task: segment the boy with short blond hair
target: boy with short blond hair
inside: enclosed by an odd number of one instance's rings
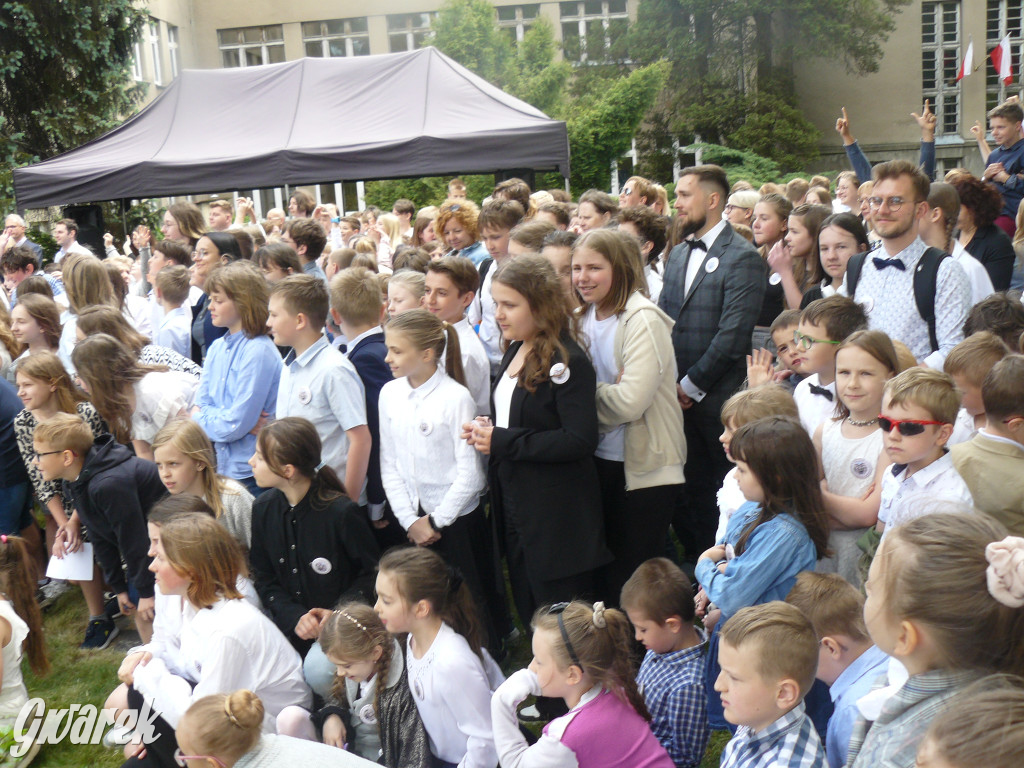
[[[884,533],[887,528],[901,525],[909,520],[934,511],[947,511],[960,505],[969,508],[974,504],[969,488],[958,473],[946,448],[960,404],[960,396],[950,375],[926,368],[913,367],[886,382],[879,424],[882,430],[885,450],[893,465],[883,476],[877,530]]]
[[[459,178],[453,178],[448,184],[448,199],[466,199],[466,184]]]
[[[485,347],[465,316],[466,309],[474,300],[479,283],[479,273],[470,259],[460,256],[447,256],[428,262],[425,278],[426,290],[424,297],[424,307],[440,319],[454,326],[459,336],[461,356],[467,387],[475,402],[478,415],[490,415],[490,363]]]
[[[678,768],[695,768],[700,765],[709,737],[706,688],[704,684],[705,636],[697,631],[693,623],[695,614],[692,587],[681,569],[667,558],[653,558],[641,564],[622,587],[620,604],[634,626],[636,638],[647,649],[637,676],[637,682],[651,716],[651,729]]]
[[[979,331],[956,345],[949,353],[944,363],[944,371],[951,376],[962,395],[961,407],[951,444],[963,442],[972,438],[987,421],[981,391],[982,383],[993,366],[1011,352],[999,337],[989,331]]]
[[[954,446],[950,452],[954,466],[969,487],[976,509],[1001,521],[1014,536],[1024,536],[1024,485],[1020,482],[1024,474],[1024,355],[1008,355],[993,366],[982,383],[980,392],[988,422],[971,441]]]
[[[277,345],[292,348],[284,360],[277,396],[276,418],[304,417],[315,426],[322,443],[322,461],[338,474],[351,498],[359,503],[365,503],[364,485],[370,456],[371,441],[363,386],[356,370],[349,360],[330,345],[323,331],[329,308],[328,292],[323,281],[314,275],[300,274],[286,277],[272,286],[269,299],[269,315],[267,323]]]
[[[803,572],[797,576],[796,584],[787,597],[786,602],[798,608],[810,621],[819,640],[817,677],[828,686],[834,709],[827,726],[825,749],[829,768],[841,768],[845,763],[852,730],[859,715],[857,701],[871,691],[874,682],[887,671],[889,657],[874,645],[867,631],[863,616],[864,599],[860,592],[838,574]]]
[[[739,727],[723,752],[720,768],[739,768],[767,766],[782,768],[823,768],[824,751],[811,719],[805,714],[804,697],[814,684],[818,658],[818,640],[811,622],[795,607],[779,600],[742,609],[726,622],[720,633],[719,660],[721,670],[714,689],[720,693],[726,719]]]
[[[832,416],[837,402],[835,384],[835,360],[837,347],[852,333],[868,327],[867,317],[863,307],[847,297],[834,295],[810,303],[802,312],[794,341],[796,350],[792,365],[795,371],[805,377],[794,390],[794,398],[799,409],[801,422],[812,437],[820,424]]]
[[[137,457],[108,433],[94,437],[91,429],[79,415],[59,413],[37,424],[33,437],[36,465],[45,481],[63,481],[64,495],[73,500],[76,513],[68,520],[67,529],[76,533],[84,525],[107,584],[116,595],[122,613],[135,616],[137,627],[144,643],[151,639],[155,604],[153,575],[149,570],[149,539],[146,517],[151,507],[167,494],[154,463]],[[122,571],[122,559],[127,567]]]
[[[154,296],[164,312],[153,338],[154,345],[171,349],[186,357],[190,355],[192,318],[191,308],[184,305],[188,298],[190,289],[190,275],[188,269],[180,265],[166,266],[158,272],[155,279]]]
[[[503,357],[501,346],[502,335],[494,319],[494,303],[491,297],[491,281],[496,268],[509,258],[509,241],[512,230],[518,225],[525,215],[523,207],[515,200],[495,200],[488,201],[482,208],[478,221],[481,238],[490,256],[479,264],[479,291],[469,306],[467,316],[470,325],[478,326],[478,334],[486,349],[492,372],[496,370]]]
[[[383,526],[386,497],[380,476],[379,393],[384,384],[393,379],[390,369],[385,362],[387,352],[381,323],[384,312],[384,301],[377,275],[364,268],[351,267],[336,274],[330,283],[330,311],[333,319],[348,340],[346,355],[363,384],[366,423],[370,433],[371,443],[367,473],[366,495],[370,518],[376,526]]]

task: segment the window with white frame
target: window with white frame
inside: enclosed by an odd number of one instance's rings
[[[178,26],[168,25],[166,26],[171,79],[176,78],[180,71],[179,46],[179,31]]]
[[[496,8],[499,27],[509,36],[511,43],[516,44],[522,41],[526,31],[529,27],[539,16],[539,4],[500,6]]]
[[[302,23],[302,31],[306,57],[348,57],[370,55],[370,50],[367,17],[339,19]]]
[[[922,2],[922,100],[929,99],[937,119],[936,135],[954,135],[959,133],[960,88],[956,80],[962,58],[960,24],[960,3],[956,0],[943,0],[939,2]]]
[[[1020,46],[1024,40],[1024,5],[1018,0],[988,0],[986,11],[986,50],[990,51],[996,47],[1005,36],[1009,35],[1011,42],[1011,57],[1014,63],[1013,72],[1019,72],[1023,62]],[[1021,85],[1019,81],[1008,86],[1003,84],[990,61],[984,61],[986,76],[986,111],[993,108],[1013,95],[1021,93]]]
[[[134,81],[141,82],[144,78],[142,60],[142,47],[140,41],[133,42],[132,54],[130,63],[131,69],[131,74]]]
[[[423,46],[429,36],[431,23],[437,13],[425,13],[389,14],[387,18],[387,24],[390,52],[398,52],[414,50]]]
[[[284,62],[285,54],[282,24],[257,27],[235,28],[218,30],[219,47],[222,54],[222,65],[226,68],[256,66]]]
[[[154,19],[150,19],[147,26],[148,30],[148,40],[150,47],[150,52],[153,63],[153,83],[159,85],[163,85],[162,68],[162,50],[160,32],[160,22]]]
[[[625,0],[573,0],[559,3],[563,51],[566,59],[571,61],[600,63],[627,59],[626,36],[629,21]]]

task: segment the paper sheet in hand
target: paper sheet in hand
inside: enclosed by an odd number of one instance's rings
[[[51,556],[45,575],[50,578],[83,581],[88,581],[92,579],[93,571],[93,544],[84,542],[78,551],[65,554],[63,559]]]

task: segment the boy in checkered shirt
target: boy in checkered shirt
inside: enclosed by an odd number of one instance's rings
[[[651,729],[678,768],[696,768],[701,762],[709,738],[706,691],[703,681],[706,636],[694,626],[695,609],[692,587],[680,568],[666,558],[654,558],[641,564],[622,588],[620,603],[634,627],[636,638],[647,650],[637,677],[637,682],[652,718]]]

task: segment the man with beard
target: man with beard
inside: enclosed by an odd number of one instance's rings
[[[933,313],[936,346],[930,338],[929,325],[917,309],[914,284],[916,272],[925,266],[927,246],[919,235],[919,224],[930,208],[927,202],[930,186],[929,178],[910,161],[895,160],[877,165],[873,171],[874,185],[869,202],[875,230],[881,239],[881,247],[864,259],[862,268],[851,292],[851,266],[844,281],[844,292],[864,306],[871,328],[883,332],[906,345],[920,364],[942,371],[946,355],[963,337],[963,326],[971,304],[970,282],[963,268],[953,258],[941,258],[936,272]]]
[[[751,338],[766,288],[767,267],[752,245],[736,233],[722,215],[730,189],[725,172],[717,166],[705,165],[684,169],[676,187],[676,208],[686,239],[671,251],[658,304],[676,321],[672,333],[679,378],[678,395],[684,412],[684,426],[687,444],[686,481],[672,524],[685,550],[685,560],[692,565],[705,549],[713,545],[718,516],[717,493],[731,465],[717,438],[723,432],[719,414],[723,404],[743,383],[746,373],[746,356],[751,352]]]

